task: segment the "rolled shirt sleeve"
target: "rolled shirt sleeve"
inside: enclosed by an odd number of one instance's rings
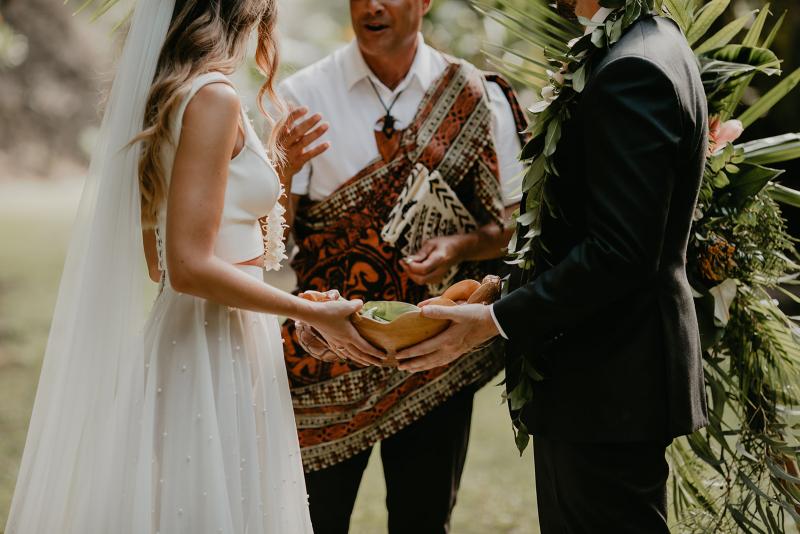
[[[522,147],[511,105],[499,85],[490,81],[487,86],[492,116],[491,123],[491,128],[498,160],[499,176],[504,206],[511,206],[519,203],[522,197],[521,188],[524,166],[519,160],[519,155]]]

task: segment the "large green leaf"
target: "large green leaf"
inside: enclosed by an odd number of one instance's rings
[[[720,114],[721,120],[726,120],[734,115],[745,93],[745,91],[752,81],[755,73],[745,78],[725,101]],[[757,16],[742,42],[743,46],[756,47],[764,27],[766,19],[769,14],[769,2],[759,12]]]
[[[766,3],[761,9],[753,24],[746,35],[742,43],[745,46],[757,46],[766,21],[766,19],[769,14],[770,3]]]
[[[704,350],[708,350],[712,348],[721,340],[724,333],[724,328],[717,324],[715,320],[715,299],[710,293],[706,292],[700,297],[696,297],[694,300],[695,309],[700,333],[701,346]]]
[[[757,71],[768,75],[772,75],[780,72],[780,62],[775,53],[768,49],[741,45],[727,45],[708,52],[700,56],[701,66],[701,73],[713,73],[722,76],[732,77]]]
[[[780,72],[780,62],[775,54],[768,49],[738,45],[727,45],[720,48],[714,49],[700,56],[702,78],[709,102],[709,109],[712,114],[722,112],[727,109],[733,109],[738,101],[741,90],[748,85],[756,73],[761,73],[767,75],[773,75]],[[730,99],[737,99],[734,104]]]
[[[800,81],[800,67],[778,84],[743,113],[738,117],[745,127],[750,125],[765,114],[795,88]]]
[[[691,17],[689,11],[690,8],[688,4],[685,0],[663,0],[662,4],[662,8],[666,10],[678,24],[685,33],[687,32],[691,25]]]
[[[765,39],[761,46],[765,48],[770,48],[782,26],[784,22],[786,17],[787,12],[785,10],[773,27],[770,33]]]
[[[699,46],[695,48],[695,54],[700,55],[709,51],[726,45],[750,22],[755,11],[753,11],[748,14],[741,16],[725,26],[716,33],[707,39]]]
[[[751,74],[739,84],[725,101],[720,112],[720,119],[726,120],[733,116],[744,96],[745,91],[752,81],[755,74]],[[769,2],[758,12],[758,15],[742,41],[742,46],[757,46],[760,37],[769,14]],[[768,48],[766,45],[762,48]]]
[[[770,197],[779,202],[796,208],[800,208],[800,191],[789,188],[779,184],[769,184],[766,189],[766,191]]]
[[[704,35],[715,21],[718,19],[727,8],[731,0],[712,0],[701,8],[691,25],[686,35],[687,40],[691,46]]]
[[[764,188],[767,184],[785,172],[780,169],[775,169],[759,165],[755,165],[743,163],[739,165],[739,172],[729,174],[730,185],[724,189],[730,196],[730,204],[737,209],[741,207]]]
[[[778,136],[760,139],[737,145],[736,148],[743,151],[746,162],[760,165],[764,165],[787,161],[800,158],[800,133],[791,133]]]

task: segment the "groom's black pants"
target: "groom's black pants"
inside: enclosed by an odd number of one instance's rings
[[[444,534],[448,532],[451,513],[454,506],[466,456],[472,411],[474,388],[466,388],[403,430],[381,441],[380,451],[387,492],[388,534]],[[328,468],[305,474],[314,534],[347,534],[351,516],[361,480],[371,452],[367,450],[345,461]]]
[[[621,444],[571,443],[540,438],[534,438],[534,454],[538,511],[541,534],[668,534],[666,484],[669,470],[665,457],[666,442],[645,442]]]

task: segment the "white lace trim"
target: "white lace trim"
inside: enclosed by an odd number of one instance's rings
[[[267,216],[261,223],[264,242],[264,268],[267,270],[279,270],[283,260],[287,259],[286,250],[286,246],[284,240],[284,233],[286,226],[284,215],[286,211],[280,201],[286,194],[283,185],[281,184],[277,202]]]

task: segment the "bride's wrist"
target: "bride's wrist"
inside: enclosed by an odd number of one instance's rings
[[[310,325],[314,324],[314,319],[319,316],[318,304],[316,302],[298,297],[295,297],[295,309],[293,315],[292,313],[290,318],[304,322]]]

